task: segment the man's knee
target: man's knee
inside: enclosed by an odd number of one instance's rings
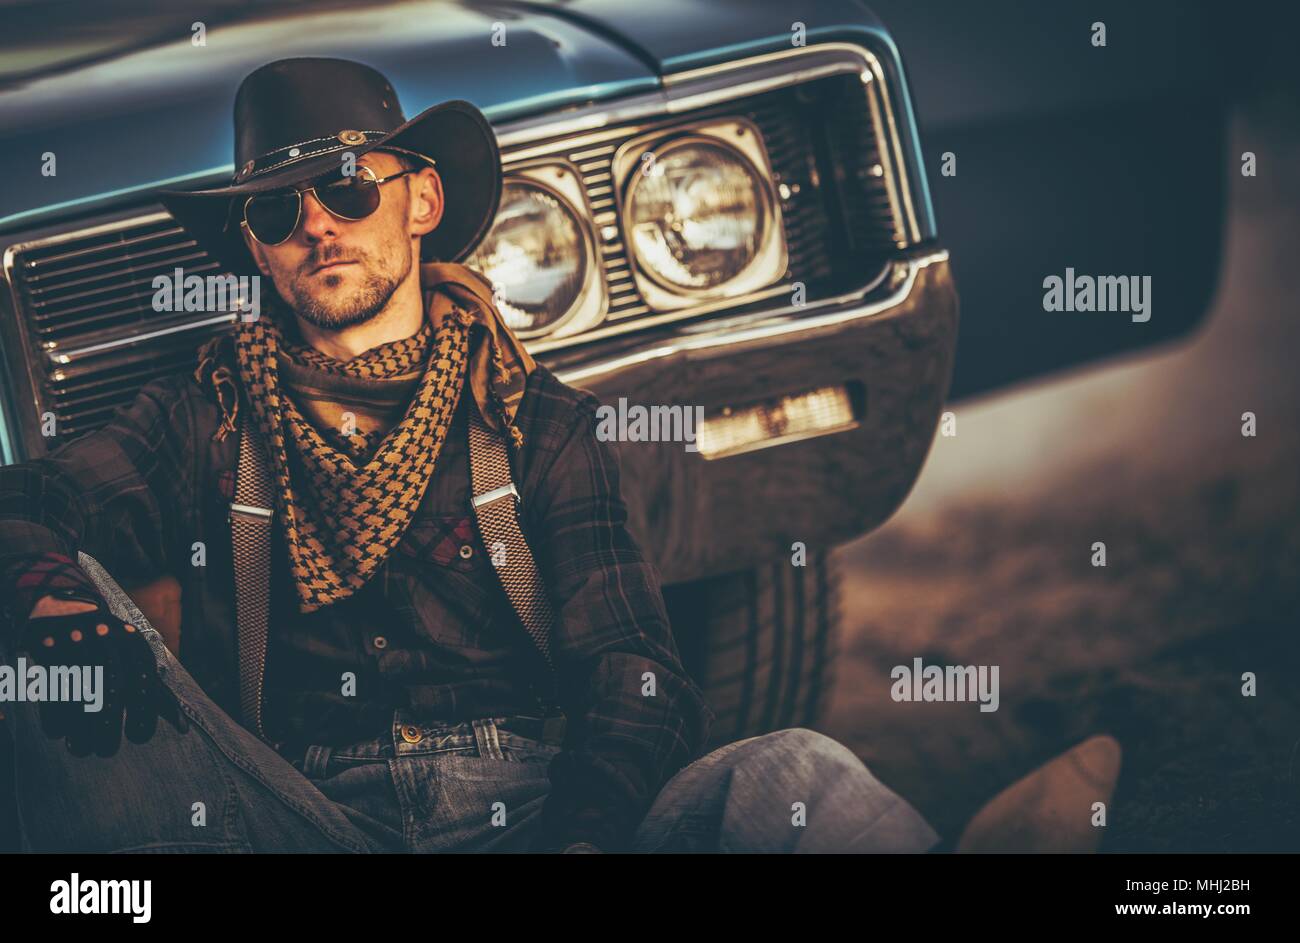
[[[783,768],[795,770],[805,768],[811,773],[823,774],[836,768],[859,769],[863,767],[861,760],[846,746],[833,738],[808,728],[795,727],[778,730],[742,741],[743,748],[736,760],[779,763]]]
[[[807,728],[789,728],[747,740],[731,769],[730,815],[724,840],[738,850],[791,851],[923,851],[939,839],[922,816],[903,799],[883,784],[847,746],[830,737]]]

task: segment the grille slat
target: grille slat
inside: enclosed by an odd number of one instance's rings
[[[23,264],[26,268],[35,269],[98,252],[110,251],[158,238],[188,238],[182,229],[171,220],[167,220],[165,225],[142,223],[130,230],[137,235],[127,237],[124,229],[119,236],[88,236],[73,243],[56,243],[31,250],[24,258]]]
[[[46,342],[50,350],[67,350],[132,337],[140,333],[139,326],[144,323],[137,308],[130,308],[124,317],[122,313],[105,313],[82,319],[76,322],[76,326],[84,329],[84,333],[79,332],[58,343]],[[148,321],[147,328],[153,330],[173,324],[186,324],[189,316],[183,315],[166,322]]]
[[[587,150],[580,151],[570,154],[570,159],[575,163],[580,165],[585,161],[590,161],[596,158],[601,158],[607,160],[612,156],[618,146],[614,144],[608,144],[602,146]]]
[[[35,296],[31,303],[33,307],[53,309],[48,312],[36,312],[35,317],[39,320],[47,320],[61,313],[66,313],[67,309],[57,310],[56,306],[72,301],[103,296],[114,293],[121,293],[123,289],[147,285],[151,286],[156,273],[151,273],[137,278],[129,278],[107,287],[78,292],[47,298],[43,297],[44,293]],[[218,268],[215,262],[206,262],[199,268],[189,270],[193,274],[215,272]],[[200,253],[193,256],[195,260],[207,258],[205,254]],[[71,310],[78,312],[92,306],[84,305]],[[153,292],[151,291],[144,295],[134,294],[140,297],[152,298]]]
[[[39,288],[43,282],[59,279],[60,284],[67,284],[66,277],[75,273],[91,272],[97,270],[105,270],[117,275],[123,261],[121,257],[109,257],[92,262],[66,267],[55,271],[44,273],[39,272],[28,278],[28,284],[34,290]],[[168,255],[174,254],[178,249],[187,250],[187,254],[198,252],[196,243],[188,239],[179,245],[163,245],[155,249],[133,253],[132,261],[138,262],[151,256]],[[89,276],[86,281],[98,276]]]
[[[59,283],[55,289],[41,289],[38,285],[32,296],[38,299],[35,304],[40,307],[53,307],[67,301],[90,297],[125,286],[151,284],[154,277],[152,273],[146,276],[123,283],[121,279],[122,273],[121,268],[107,270],[97,275],[81,278],[70,279]],[[189,274],[212,271],[217,268],[215,263],[203,262],[207,257],[204,252],[196,250],[188,255],[179,257],[170,257],[169,261],[184,268],[185,263],[192,261],[202,261],[201,268],[189,270]],[[108,288],[96,288],[81,292],[67,293],[66,289],[73,289],[103,282],[110,282]]]

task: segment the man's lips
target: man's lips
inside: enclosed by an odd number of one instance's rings
[[[342,266],[356,264],[355,260],[337,260],[321,264],[311,270],[309,274],[315,274],[322,271]]]

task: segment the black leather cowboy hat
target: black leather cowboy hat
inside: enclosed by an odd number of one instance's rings
[[[422,239],[422,260],[461,261],[483,238],[495,217],[501,193],[502,169],[495,134],[483,114],[468,101],[452,100],[432,107],[406,121],[390,82],[378,71],[358,62],[326,58],[291,58],[268,63],[245,77],[238,90],[234,104],[236,174],[229,186],[199,191],[161,191],[158,195],[169,212],[202,246],[235,273],[257,274],[256,266],[244,243],[240,227],[244,200],[252,193],[288,186],[340,169],[345,151],[359,156],[380,147],[400,148],[433,158],[444,183],[445,212],[439,225]]]

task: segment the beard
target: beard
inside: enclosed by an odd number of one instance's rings
[[[384,253],[385,258],[402,258],[404,262],[400,271],[385,271],[375,263],[375,257],[355,249],[349,251],[331,243],[319,252],[313,252],[299,269],[303,276],[321,264],[342,259],[358,262],[366,274],[358,288],[345,293],[337,290],[346,282],[346,275],[327,273],[314,293],[305,283],[305,277],[296,278],[289,284],[287,301],[296,313],[304,320],[322,329],[338,330],[366,322],[384,310],[394,293],[411,271],[410,252]]]

